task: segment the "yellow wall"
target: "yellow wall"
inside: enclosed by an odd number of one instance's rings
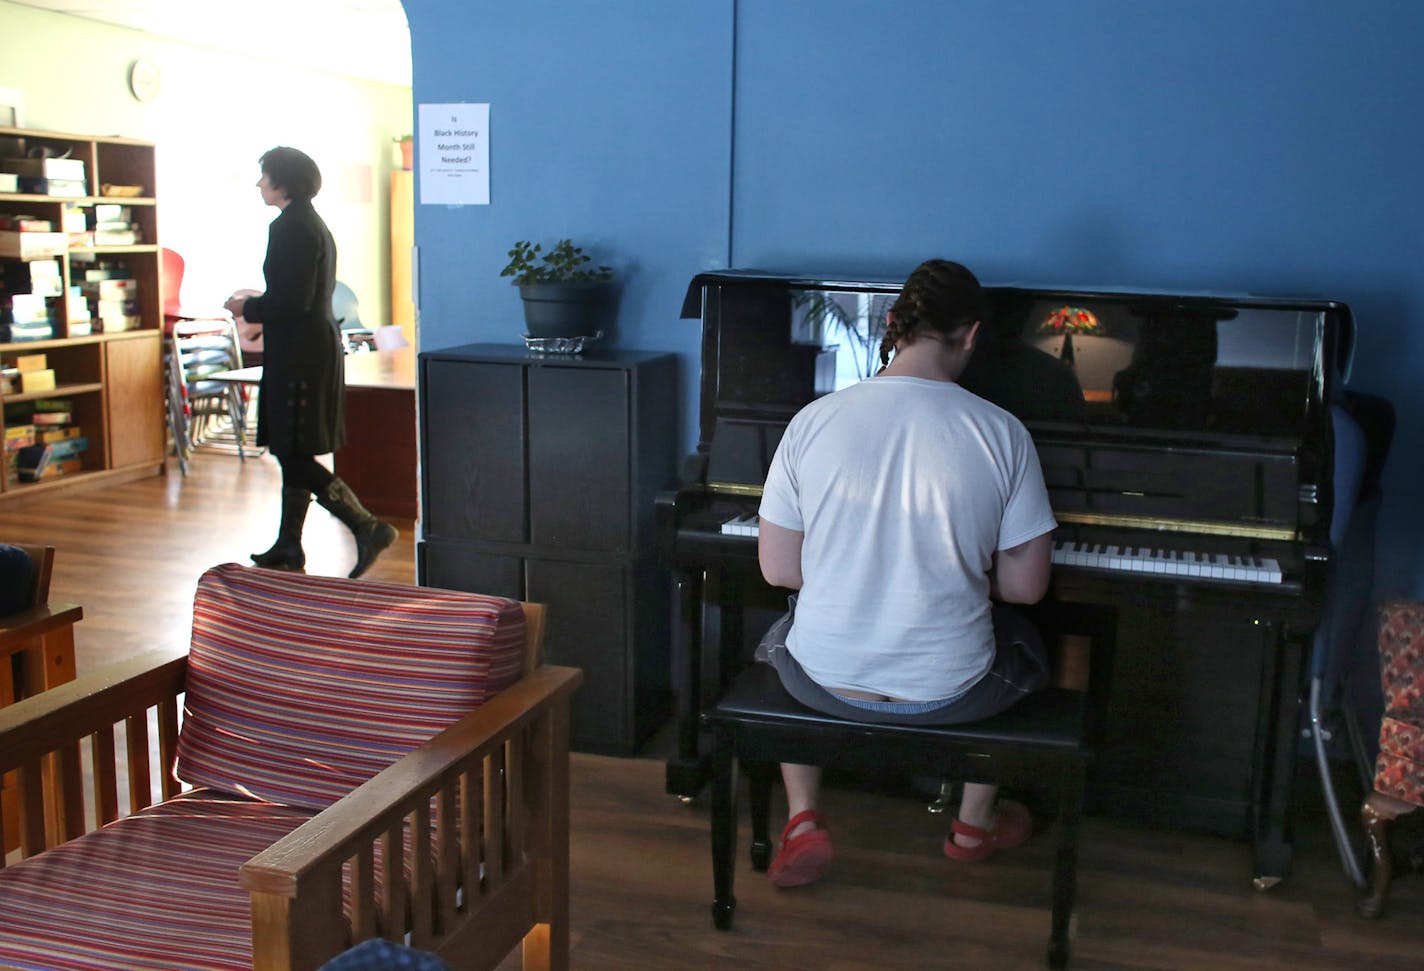
[[[323,170],[324,186],[315,203],[335,235],[339,252],[338,276],[356,290],[365,323],[379,325],[389,313],[389,171],[399,160],[390,139],[412,130],[411,88],[297,69],[253,56],[240,56],[0,0],[0,85],[24,92],[26,127],[90,134],[119,134],[157,143],[160,243],[183,254],[188,264],[181,297],[192,306],[219,306],[233,289],[261,286],[266,227],[277,211],[263,206],[255,186],[260,153],[277,144],[292,145],[310,154]],[[159,66],[161,88],[156,100],[141,104],[130,95],[127,80],[129,65],[139,56]]]

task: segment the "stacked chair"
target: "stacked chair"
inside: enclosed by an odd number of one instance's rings
[[[246,457],[248,400],[246,387],[243,383],[213,380],[209,375],[243,367],[235,322],[229,317],[224,319],[178,320],[173,323],[169,333],[167,350],[170,430],[182,471],[186,473],[188,460],[195,449],[204,446],[235,452],[241,460]]]
[[[181,304],[180,293],[186,263],[177,251],[162,249],[162,284],[166,339],[164,351],[167,380],[167,412],[170,438],[182,472],[186,474],[193,450],[203,445],[234,453],[245,460],[251,394],[245,384],[211,381],[208,376],[217,372],[244,367],[236,326],[230,314],[220,308],[197,309]]]

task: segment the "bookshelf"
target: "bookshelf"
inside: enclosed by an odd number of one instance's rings
[[[0,217],[27,217],[63,236],[37,248],[0,232],[0,264],[8,300],[30,283],[34,291],[42,288],[32,274],[58,272],[58,295],[28,302],[28,308],[45,303],[53,332],[40,338],[0,342],[0,426],[8,445],[25,438],[27,428],[41,429],[33,420],[35,409],[67,411],[76,436],[88,443],[59,475],[22,482],[7,455],[0,477],[0,503],[55,490],[95,486],[162,472],[166,447],[163,368],[162,259],[158,240],[155,145],[137,139],[0,127]],[[56,195],[53,183],[28,181],[45,173],[27,175],[13,187],[7,184],[8,161],[39,150],[82,162],[84,185],[60,190],[70,194]],[[115,245],[95,245],[90,233],[105,206],[115,207],[137,236],[131,243],[120,233]],[[39,355],[53,379],[41,374],[34,382],[18,379],[13,371],[24,357],[32,370]],[[102,299],[105,324],[86,313]],[[133,283],[100,283],[92,279],[105,273]],[[77,225],[82,213],[85,231]]]

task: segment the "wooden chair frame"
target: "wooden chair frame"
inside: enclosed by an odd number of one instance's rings
[[[440,954],[453,969],[493,969],[522,941],[524,968],[557,971],[568,968],[568,749],[570,696],[583,677],[576,668],[535,666],[544,630],[543,606],[524,604],[527,626],[524,677],[244,864],[238,881],[252,896],[253,967],[259,971],[308,971],[370,936],[381,936]],[[135,809],[151,805],[148,712],[156,708],[163,800],[177,795],[181,787],[173,772],[178,736],[179,698],[185,690],[187,651],[156,652],[106,669],[0,711],[0,771],[19,771],[21,854],[26,858],[46,850],[46,802],[40,763],[48,756],[77,767],[81,740],[92,742],[95,827],[118,819],[118,765],[115,755],[115,726],[125,724],[128,798]],[[82,836],[85,822],[66,793],[60,806],[60,841]],[[349,906],[343,903],[343,872],[349,873]],[[376,880],[378,858],[385,878]]]

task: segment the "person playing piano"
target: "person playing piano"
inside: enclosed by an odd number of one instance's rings
[[[889,312],[879,375],[808,404],[790,423],[770,466],[759,511],[759,563],[767,583],[797,591],[790,615],[774,626],[758,655],[773,663],[788,693],[813,709],[850,720],[909,724],[954,724],[992,716],[1048,682],[1045,646],[1031,623],[1004,603],[1034,603],[1047,591],[1054,519],[1033,443],[1020,420],[957,385],[986,315],[983,292],[972,272],[957,263],[932,259],[915,268]],[[834,855],[825,822],[817,810],[821,771],[815,766],[783,764],[790,817],[768,875],[776,887],[800,886],[818,880]],[[952,860],[977,860],[1025,841],[1033,828],[1027,809],[1016,801],[998,800],[995,786],[969,783],[943,852]]]

